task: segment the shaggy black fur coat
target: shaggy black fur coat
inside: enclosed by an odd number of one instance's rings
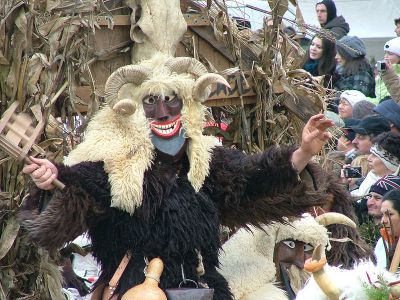
[[[186,157],[178,163],[169,163],[156,158],[150,170],[145,173],[143,185],[143,205],[132,215],[118,209],[110,207],[110,185],[103,167],[103,162],[84,162],[71,167],[59,166],[59,178],[66,186],[64,190],[52,192],[49,204],[41,211],[40,205],[43,192],[34,189],[27,199],[21,213],[22,224],[27,228],[33,241],[48,249],[58,248],[87,230],[93,242],[93,254],[101,264],[102,270],[97,285],[109,281],[127,250],[132,250],[133,256],[119,283],[118,291],[120,296],[130,288],[144,281],[143,270],[145,266],[144,257],[159,257],[164,261],[165,267],[160,284],[161,288],[177,287],[182,280],[181,265],[184,270],[186,278],[198,280],[196,269],[199,263],[196,250],[201,252],[206,273],[200,279],[216,290],[214,299],[233,299],[226,281],[218,272],[219,225],[238,226],[266,224],[272,221],[282,221],[282,216],[298,216],[310,207],[324,203],[323,196],[319,193],[310,191],[299,178],[290,161],[293,150],[274,147],[262,154],[248,156],[237,150],[218,147],[213,150],[210,172],[201,190],[196,194],[187,177],[189,163]]]

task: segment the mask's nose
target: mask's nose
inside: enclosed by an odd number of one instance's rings
[[[159,120],[160,121],[164,121],[168,120],[168,110],[164,101],[162,100],[164,99],[158,99],[157,102],[156,106],[155,119]]]

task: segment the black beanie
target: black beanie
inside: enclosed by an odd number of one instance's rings
[[[324,0],[322,1],[317,3],[317,5],[320,4],[326,5],[325,6],[327,10],[327,21],[326,23],[330,22],[333,19],[337,17],[337,13],[335,3],[331,0]]]

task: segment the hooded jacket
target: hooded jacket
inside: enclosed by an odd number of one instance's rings
[[[336,39],[339,39],[348,34],[350,30],[349,24],[346,22],[343,16],[338,16],[325,24],[321,27],[332,32]]]

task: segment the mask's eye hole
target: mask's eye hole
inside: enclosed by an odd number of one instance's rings
[[[156,99],[158,99],[154,96],[147,96],[147,97],[143,99],[143,103],[148,105],[152,105],[156,103]]]
[[[172,102],[174,99],[175,101],[176,95],[168,95],[170,96],[165,96],[164,99],[165,102]]]
[[[295,248],[295,242],[292,240],[287,240],[282,242],[284,243],[284,244],[290,248],[293,249]]]
[[[308,252],[314,250],[314,247],[313,246],[308,244],[304,244],[304,252]]]

